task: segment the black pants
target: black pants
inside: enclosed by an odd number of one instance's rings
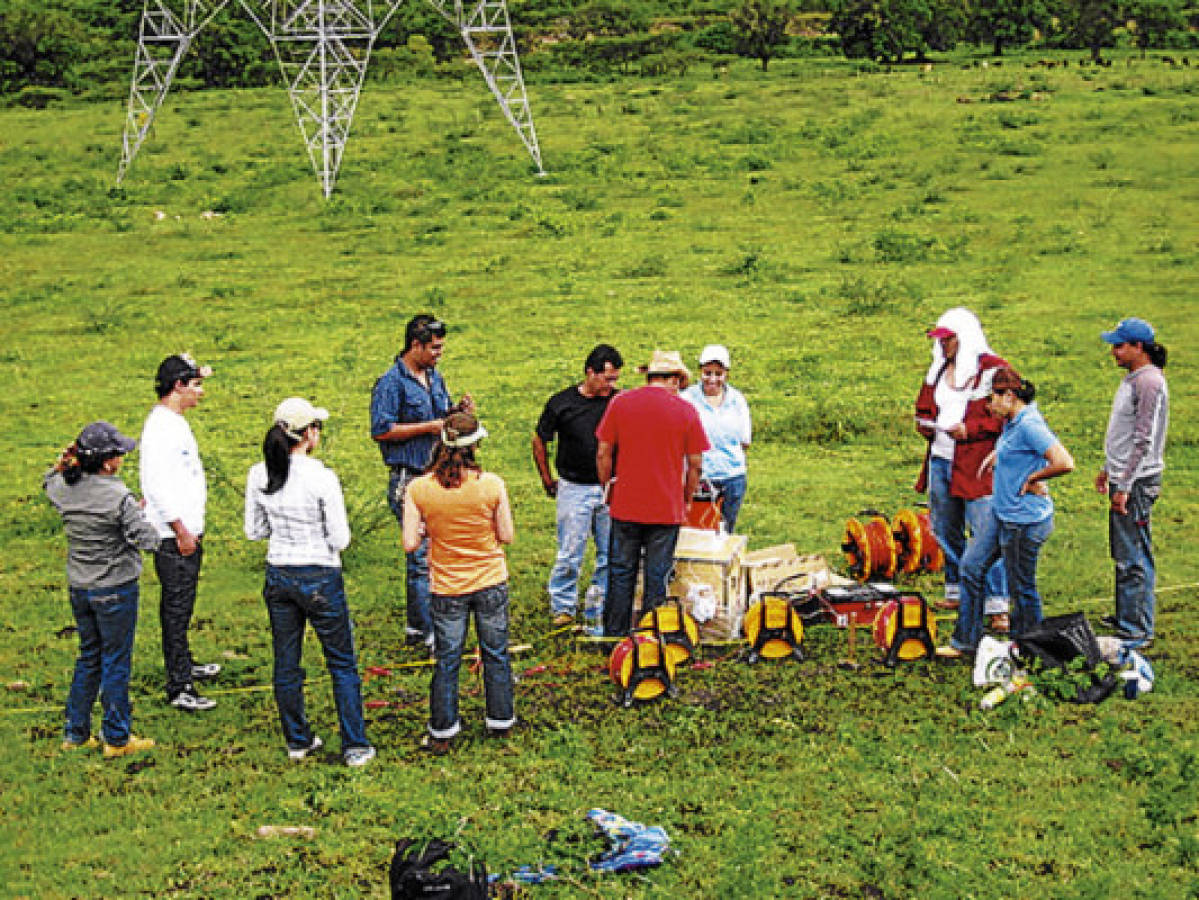
[[[191,689],[193,660],[188,641],[188,630],[195,605],[200,568],[203,554],[202,544],[198,543],[195,553],[184,557],[179,551],[177,541],[171,538],[162,540],[155,554],[155,568],[161,584],[160,615],[167,697],[172,699],[183,690]]]

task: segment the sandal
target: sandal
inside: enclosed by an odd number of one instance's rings
[[[435,756],[444,756],[450,752],[452,745],[452,739],[438,739],[426,734],[422,739],[419,745],[420,749]]]

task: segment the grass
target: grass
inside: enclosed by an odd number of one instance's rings
[[[549,176],[539,179],[479,83],[430,83],[364,93],[335,197],[321,201],[281,90],[172,95],[123,187],[113,187],[123,111],[114,104],[0,112],[0,166],[9,195],[0,227],[0,296],[9,338],[1,350],[0,529],[5,551],[0,641],[0,688],[0,880],[9,896],[381,897],[393,841],[405,835],[457,836],[500,872],[545,860],[568,867],[573,881],[534,889],[542,896],[861,897],[1189,896],[1198,892],[1195,771],[1198,461],[1194,418],[1199,176],[1195,75],[1132,59],[1106,70],[958,67],[861,74],[844,61],[777,61],[766,77],[745,64],[720,77],[530,88]],[[693,354],[713,339],[727,343],[757,427],[743,527],[755,548],[785,541],[835,558],[845,518],[870,505],[892,512],[909,503],[921,447],[910,426],[910,404],[929,357],[924,328],[956,303],[978,311],[994,347],[1037,383],[1045,416],[1079,463],[1079,472],[1054,484],[1058,521],[1040,570],[1048,612],[1108,612],[1111,580],[1102,503],[1090,486],[1118,373],[1097,334],[1125,314],[1149,317],[1170,349],[1174,409],[1165,490],[1156,515],[1161,605],[1155,693],[1094,708],[1010,704],[983,715],[963,667],[843,668],[843,634],[813,628],[805,665],[747,667],[726,647],[711,669],[685,672],[678,701],[619,711],[597,657],[549,636],[543,584],[554,554],[553,515],[528,456],[528,438],[545,397],[574,378],[594,342],[615,342],[632,367],[658,346]],[[209,550],[192,639],[199,657],[225,663],[213,713],[188,719],[163,707],[154,577],[146,574],[133,680],[137,729],[160,740],[155,754],[115,764],[58,751],[61,709],[76,649],[63,587],[61,527],[40,494],[40,473],[85,422],[104,417],[135,433],[152,401],[151,375],[162,356],[184,348],[217,369],[193,420],[210,479]],[[465,684],[466,746],[441,761],[417,753],[429,673],[404,646],[398,531],[384,503],[384,472],[366,434],[369,388],[396,351],[407,317],[430,308],[452,325],[443,368],[454,392],[471,391],[491,434],[482,458],[509,481],[519,534],[510,556],[519,662],[518,712],[529,726],[505,746],[484,741],[476,680]],[[286,761],[270,694],[270,639],[259,595],[262,550],[240,537],[241,486],[278,398],[306,394],[333,411],[322,456],[343,478],[355,540],[344,558],[362,665],[392,669],[367,681],[368,727],[381,758],[364,772],[345,771],[334,755],[299,767]],[[647,876],[591,878],[581,862],[601,847],[581,818],[594,805],[667,828],[681,854]],[[309,645],[309,711],[328,741],[335,723],[316,644]],[[253,839],[260,824],[316,825],[315,840]]]

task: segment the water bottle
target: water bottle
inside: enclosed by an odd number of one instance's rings
[[[604,593],[598,585],[592,584],[586,591],[584,599],[584,608],[585,630],[589,636],[598,636],[602,634],[603,626],[602,621],[603,615]]]

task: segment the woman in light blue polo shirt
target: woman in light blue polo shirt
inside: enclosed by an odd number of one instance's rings
[[[1073,458],[1049,428],[1034,402],[1035,386],[1010,368],[1001,368],[993,377],[990,404],[992,413],[1006,422],[993,452],[981,463],[980,472],[994,466],[992,512],[998,527],[986,530],[995,536],[970,547],[962,559],[962,598],[957,626],[949,648],[937,651],[943,657],[975,652],[982,633],[982,603],[983,575],[1001,554],[1004,560],[1012,606],[1012,637],[1017,638],[1042,620],[1041,600],[1036,585],[1036,569],[1041,548],[1053,530],[1053,503],[1044,481],[1073,471]]]
[[[722,345],[707,345],[699,356],[701,371],[700,383],[690,386],[682,394],[698,411],[711,447],[702,457],[702,476],[720,491],[722,499],[721,512],[726,531],[732,534],[746,491],[747,484],[746,449],[751,444],[752,428],[748,405],[740,391],[728,384],[730,358],[728,349]]]

